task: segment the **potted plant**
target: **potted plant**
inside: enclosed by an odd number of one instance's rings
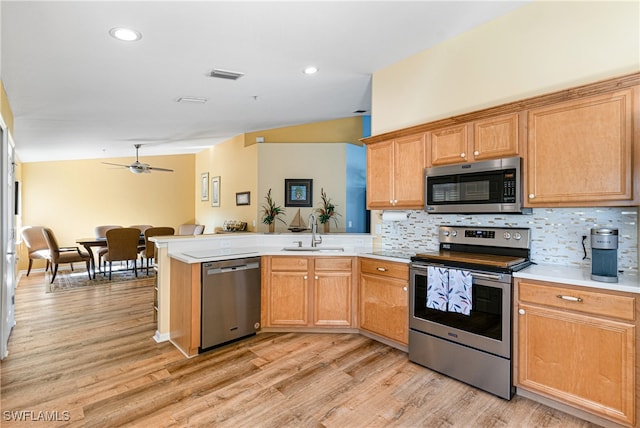
[[[337,228],[337,216],[341,215],[335,211],[336,204],[335,206],[330,199],[324,191],[321,187],[321,207],[315,210],[319,215],[319,219],[320,223],[324,225],[324,233],[329,233],[330,227],[330,221],[332,218]]]
[[[282,218],[278,217],[286,212],[281,206],[276,205],[271,196],[271,187],[266,194],[265,199],[266,203],[262,206],[263,212],[263,217],[262,222],[268,225],[269,229],[269,233],[273,233],[275,229],[275,221],[278,220],[282,222],[286,225],[286,222]]]

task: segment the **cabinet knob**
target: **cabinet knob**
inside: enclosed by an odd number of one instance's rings
[[[377,267],[377,270],[381,272],[386,272],[387,270],[386,268],[382,267]]]
[[[479,151],[474,151],[474,156],[477,156],[481,153]]]
[[[306,275],[304,275],[303,279],[306,280],[308,279],[308,276]]]
[[[464,152],[460,154],[461,159],[462,158],[465,158],[466,156],[466,155]]]
[[[519,309],[518,312],[520,315],[524,315],[525,314],[525,310],[523,309]]]
[[[316,280],[320,279],[319,278],[317,275],[313,278]]]
[[[405,292],[409,289],[406,287],[407,286],[403,287],[403,291],[405,291]]]
[[[535,195],[531,193],[530,195],[529,193],[529,199],[534,199],[535,197]]]

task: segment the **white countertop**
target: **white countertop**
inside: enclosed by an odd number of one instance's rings
[[[623,273],[619,275],[617,284],[591,280],[591,272],[589,268],[572,267],[568,266],[544,264],[536,264],[513,274],[514,277],[551,282],[609,290],[620,291],[635,293],[640,293],[640,279],[636,273]]]

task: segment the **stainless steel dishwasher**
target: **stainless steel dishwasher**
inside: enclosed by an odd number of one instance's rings
[[[255,334],[260,327],[260,257],[236,259],[202,263],[202,276],[201,337],[200,352],[204,351],[241,338]]]

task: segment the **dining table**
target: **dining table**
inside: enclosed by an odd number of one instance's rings
[[[101,238],[91,237],[89,238],[82,238],[76,239],[76,243],[83,246],[90,255],[90,275],[95,280],[96,269],[96,265],[94,255],[92,249],[94,247],[107,247],[107,242],[106,238]],[[145,239],[144,235],[140,235],[139,241],[138,245],[145,245]]]

